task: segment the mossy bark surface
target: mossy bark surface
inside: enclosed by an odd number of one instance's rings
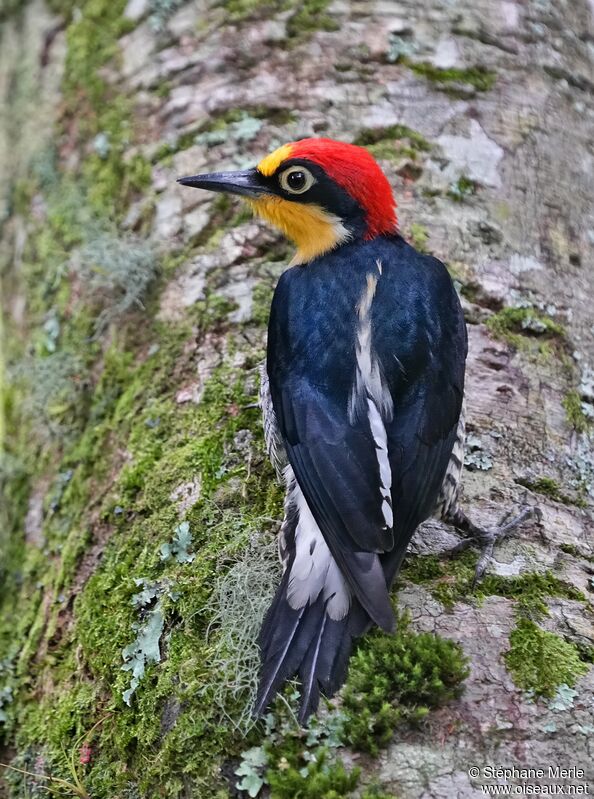
[[[487,766],[545,769],[541,784],[593,784],[594,346],[592,319],[594,236],[592,159],[594,9],[591,2],[349,2],[104,0],[2,0],[0,18],[0,752],[0,797],[89,796],[98,799],[259,796],[315,798],[480,796]],[[446,262],[460,290],[469,330],[467,400],[469,433],[463,495],[465,510],[480,524],[494,524],[513,505],[538,504],[543,523],[528,524],[499,546],[483,584],[473,590],[474,551],[447,559],[459,535],[434,521],[417,532],[394,595],[403,623],[394,640],[375,634],[358,650],[345,694],[309,731],[300,734],[283,702],[263,725],[250,727],[248,712],[257,672],[256,630],[279,574],[273,543],[282,515],[282,493],[265,456],[257,400],[269,304],[276,281],[291,257],[290,246],[235,202],[178,186],[176,176],[249,165],[281,143],[309,135],[325,135],[367,145],[380,161],[396,191],[402,235]],[[550,776],[548,766],[583,769],[583,777]]]

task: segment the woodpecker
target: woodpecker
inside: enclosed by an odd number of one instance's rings
[[[389,182],[371,154],[362,147],[323,138],[309,138],[281,146],[251,169],[179,178],[182,185],[239,195],[297,245],[296,254],[276,286],[270,313],[266,363],[262,371],[261,396],[267,452],[286,487],[285,514],[278,540],[284,574],[259,636],[262,664],[255,714],[261,715],[285,681],[297,675],[301,683],[301,723],[317,708],[321,692],[330,697],[344,684],[353,641],[375,625],[389,632],[396,625],[389,593],[417,525],[433,515],[445,520],[484,546],[476,576],[482,575],[496,541],[531,515],[530,508],[500,527],[481,529],[468,520],[458,501],[464,444],[464,388],[467,334],[460,302],[446,267],[438,259],[415,250],[398,232],[396,205]]]

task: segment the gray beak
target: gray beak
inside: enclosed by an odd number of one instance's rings
[[[271,189],[264,185],[264,177],[254,168],[248,170],[232,172],[220,172],[179,178],[177,182],[183,185],[211,191],[229,193],[249,197],[254,197],[272,193]]]

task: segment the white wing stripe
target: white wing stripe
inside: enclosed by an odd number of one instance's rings
[[[380,364],[372,349],[372,334],[370,313],[379,278],[382,273],[382,265],[379,259],[376,263],[379,275],[368,273],[366,285],[357,307],[359,322],[356,345],[357,368],[349,405],[349,419],[353,425],[358,416],[366,406],[368,420],[375,444],[381,484],[379,493],[383,499],[382,512],[387,527],[391,528],[393,524],[393,513],[391,503],[391,493],[392,477],[388,454],[387,434],[384,420],[390,420],[393,415],[393,402],[389,391],[383,380]]]

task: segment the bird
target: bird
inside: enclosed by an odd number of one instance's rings
[[[195,175],[177,179],[184,186],[243,196],[259,216],[281,230],[296,246],[296,254],[278,281],[270,309],[266,361],[262,369],[260,397],[267,451],[286,490],[283,519],[277,542],[284,573],[260,631],[261,672],[254,716],[262,716],[286,681],[297,676],[300,683],[300,723],[317,710],[321,695],[332,697],[345,682],[354,641],[375,625],[390,634],[397,623],[389,594],[417,525],[433,516],[443,520],[483,547],[475,579],[481,578],[497,541],[533,514],[530,507],[500,526],[483,528],[471,522],[459,501],[464,454],[465,424],[464,395],[467,333],[461,304],[446,266],[434,256],[417,251],[399,232],[395,199],[388,179],[370,152],[361,146],[326,138],[306,138],[279,146],[251,169]]]

